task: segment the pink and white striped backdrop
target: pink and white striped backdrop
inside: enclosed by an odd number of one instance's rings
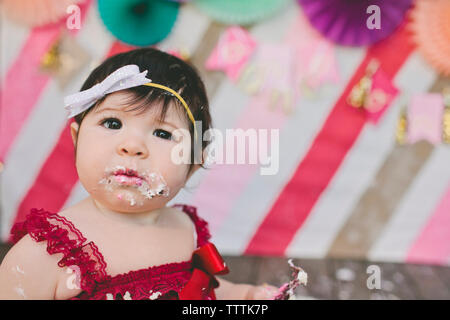
[[[188,203],[198,207],[199,214],[209,222],[214,241],[223,254],[253,254],[316,258],[327,257],[352,257],[381,261],[450,264],[450,146],[443,145],[435,146],[422,142],[409,146],[398,146],[395,142],[395,130],[400,112],[413,94],[439,90],[450,82],[438,76],[416,51],[404,26],[388,39],[368,48],[335,47],[340,80],[337,84],[323,86],[313,98],[301,98],[292,115],[286,115],[280,110],[270,111],[256,98],[246,94],[222,74],[204,71],[203,64],[225,27],[212,21],[190,4],[182,5],[178,20],[170,36],[157,46],[165,50],[181,48],[192,53],[192,60],[201,71],[209,91],[212,114],[216,128],[278,128],[280,132],[280,168],[277,175],[261,176],[256,165],[220,165],[196,173],[181,192],[170,203]],[[0,175],[1,237],[6,242],[13,223],[24,218],[31,207],[42,207],[48,210],[57,211],[78,201],[87,195],[78,181],[73,162],[73,149],[63,108],[63,96],[77,91],[93,66],[107,56],[128,48],[114,40],[101,23],[94,0],[84,5],[82,28],[69,35],[90,55],[91,64],[84,66],[64,89],[60,89],[56,80],[38,69],[42,57],[64,28],[64,24],[30,29],[13,24],[2,16],[0,47],[0,159],[6,166]],[[377,126],[368,123],[361,113],[346,104],[345,98],[372,58],[377,58],[387,75],[401,91]],[[275,17],[249,28],[251,35],[259,42],[275,43],[286,36],[301,9],[293,4]]]

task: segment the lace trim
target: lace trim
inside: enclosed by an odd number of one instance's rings
[[[196,207],[184,204],[176,204],[172,207],[182,208],[182,212],[183,211],[188,214],[193,221],[195,225],[197,233],[197,247],[199,247],[207,243],[211,236],[210,231],[209,233],[208,223],[203,219],[198,216]]]
[[[62,267],[77,266],[81,272],[80,283],[81,289],[88,292],[92,292],[97,282],[101,282],[106,276],[106,265],[103,258],[96,245],[92,241],[85,244],[86,240],[70,221],[59,215],[40,209],[33,208],[27,216],[25,221],[16,223],[11,230],[13,244],[17,242],[28,233],[36,242],[47,241],[47,252],[50,254],[63,253],[63,258],[58,262],[58,266]]]

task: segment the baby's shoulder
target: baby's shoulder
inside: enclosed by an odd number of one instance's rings
[[[27,233],[9,250],[0,267],[0,279],[6,278],[10,280],[5,282],[15,288],[20,288],[20,291],[16,290],[17,295],[14,299],[55,299],[55,288],[57,288],[59,281],[64,275],[64,271],[57,265],[63,254],[49,254],[46,242],[37,242]]]
[[[177,204],[177,205],[172,206],[172,214],[177,216],[179,220],[185,227],[189,227],[194,233],[195,236],[198,240],[197,245],[201,246],[211,239],[211,235],[209,229],[209,225],[207,221],[200,216],[197,212],[197,208],[194,206]]]

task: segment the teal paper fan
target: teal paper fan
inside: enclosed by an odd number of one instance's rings
[[[206,14],[216,21],[226,24],[249,25],[264,19],[274,14],[283,8],[283,7],[292,0],[194,0],[193,3]]]
[[[116,38],[125,43],[136,46],[148,46],[159,42],[165,38],[170,33],[178,14],[180,3],[164,0],[98,0],[98,7],[101,19],[107,28]]]

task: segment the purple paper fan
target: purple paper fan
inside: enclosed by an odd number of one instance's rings
[[[313,26],[328,39],[338,44],[352,46],[360,46],[372,44],[389,36],[400,24],[404,18],[407,11],[411,5],[413,0],[298,0],[305,14]],[[367,8],[371,5],[377,5],[380,9],[380,29],[369,29],[367,26],[367,21],[371,14],[367,12]]]

